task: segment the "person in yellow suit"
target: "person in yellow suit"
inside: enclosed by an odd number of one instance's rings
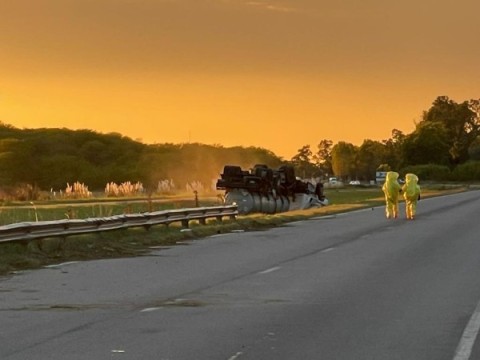
[[[403,194],[405,200],[406,214],[406,219],[414,219],[416,214],[417,203],[420,198],[420,187],[417,182],[419,181],[418,176],[412,173],[408,173],[405,177],[405,183],[402,188]]]
[[[398,182],[399,173],[393,171],[389,171],[386,175],[386,179],[384,185],[383,183],[382,189],[385,195],[386,207],[386,216],[388,219],[393,218],[398,218],[398,205],[399,195],[401,191],[401,186]]]

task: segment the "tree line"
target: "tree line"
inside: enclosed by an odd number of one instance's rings
[[[0,191],[5,194],[23,186],[47,191],[64,189],[68,183],[82,182],[93,191],[103,191],[108,183],[140,182],[148,192],[155,192],[160,181],[169,180],[181,190],[193,182],[202,184],[207,188],[213,188],[225,165],[237,165],[249,170],[256,164],[264,164],[272,168],[288,163],[293,165],[298,176],[305,178],[327,178],[332,175],[343,179],[374,180],[376,171],[396,170],[402,172],[411,171],[417,173],[421,179],[446,180],[480,180],[480,100],[470,100],[458,103],[443,95],[435,99],[430,108],[424,112],[411,134],[405,134],[396,129],[392,130],[391,138],[381,141],[367,139],[359,146],[342,141],[335,144],[330,140],[324,139],[319,142],[314,153],[309,145],[302,146],[290,160],[286,160],[266,149],[258,147],[227,147],[195,143],[179,144],[144,144],[117,133],[102,134],[89,130],[49,129],[20,129],[0,122]]]
[[[0,123],[0,196],[14,192],[23,187],[33,188],[45,191],[60,191],[70,184],[79,182],[86,185],[93,191],[103,191],[109,183],[140,182],[147,192],[156,192],[159,182],[167,180],[180,191],[192,183],[201,184],[206,188],[211,188],[226,164],[236,164],[247,170],[259,162],[274,167],[280,166],[283,160],[272,152],[263,148],[251,147],[232,147],[214,146],[195,143],[181,144],[144,144],[116,133],[102,134],[89,130],[49,129],[45,128],[35,129],[19,129],[7,124]]]
[[[425,180],[458,180],[463,181],[480,180],[480,100],[469,100],[458,103],[445,96],[441,96],[436,98],[429,109],[423,112],[421,120],[416,123],[414,131],[408,135],[397,129],[393,129],[390,138],[382,141],[378,141],[367,139],[359,146],[347,142],[341,141],[335,144],[331,140],[325,139],[320,141],[314,153],[309,145],[303,146],[291,160],[299,171],[307,177],[322,177],[335,176],[345,180],[374,180],[376,171],[396,170],[401,173],[414,172]]]

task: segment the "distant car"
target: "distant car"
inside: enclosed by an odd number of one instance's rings
[[[405,180],[401,178],[399,178],[398,181],[399,184],[405,184]]]
[[[332,184],[336,184],[337,182],[337,178],[335,177],[330,177],[329,179],[329,183]]]
[[[349,185],[360,185],[360,181],[357,180],[353,180],[349,182]]]

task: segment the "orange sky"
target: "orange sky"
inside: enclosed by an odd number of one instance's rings
[[[311,145],[313,151],[322,139],[351,142],[358,145],[365,139],[381,140],[389,138],[394,127],[408,134],[437,96],[445,95],[458,102],[480,97],[480,48],[478,44],[480,3],[476,0],[403,0],[347,0],[339,1],[303,0],[0,0],[0,121],[21,128],[56,127],[92,129],[103,133],[116,132],[147,143],[183,142],[264,147],[289,160],[303,145]]]

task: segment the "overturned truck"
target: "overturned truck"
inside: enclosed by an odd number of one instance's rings
[[[327,205],[328,201],[323,192],[323,184],[319,182],[315,185],[310,182],[306,182],[301,180],[295,176],[294,168],[289,165],[284,165],[276,169],[272,169],[265,165],[257,164],[249,171],[242,170],[240,166],[226,165],[220,179],[217,180],[216,187],[219,190],[225,190],[224,200],[226,204],[237,204],[239,213],[243,214],[254,213],[266,213],[270,214],[300,209],[305,209]]]

